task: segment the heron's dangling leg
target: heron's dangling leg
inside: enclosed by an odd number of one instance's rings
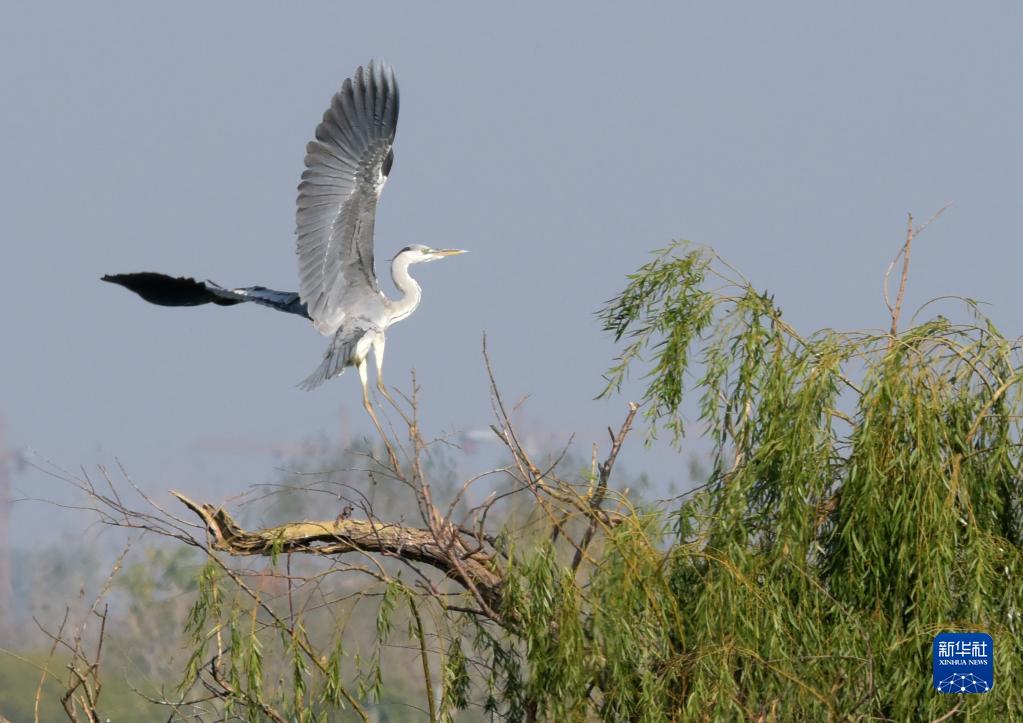
[[[357,363],[357,369],[362,387],[364,407],[370,416],[387,451],[392,467],[396,470],[401,470],[396,456],[392,447],[380,424],[370,401],[368,389],[367,360],[365,357]]]
[[[364,407],[370,416],[378,432],[383,439],[384,433],[371,404],[368,391],[367,360],[368,359],[364,358],[356,364],[362,388]]]
[[[384,383],[382,374],[385,346],[385,336],[381,333],[375,336],[372,346],[375,360],[377,376],[377,388],[392,405],[396,406],[395,402],[389,393]]]

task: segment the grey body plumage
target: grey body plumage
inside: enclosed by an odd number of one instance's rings
[[[398,118],[399,94],[393,68],[374,62],[359,68],[334,96],[305,152],[305,168],[298,190],[296,221],[299,292],[282,292],[258,286],[229,289],[212,282],[148,272],[103,276],[103,280],[124,286],[152,303],[171,306],[192,306],[210,303],[226,306],[250,302],[308,318],[321,334],[333,337],[321,364],[300,386],[309,390],[353,365],[358,368],[366,407],[376,422],[368,397],[366,361],[371,349],[376,359],[378,387],[386,394],[381,375],[386,327],[412,314],[421,299],[421,289],[408,272],[408,266],[461,253],[458,249],[434,249],[421,245],[407,246],[397,253],[391,264],[392,278],[402,297],[391,300],[379,289],[374,268],[374,224],[377,203],[394,160],[393,145]]]

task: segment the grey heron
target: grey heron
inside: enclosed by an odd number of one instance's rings
[[[149,272],[107,275],[101,279],[124,286],[151,303],[168,306],[191,306],[211,303],[224,306],[250,302],[308,318],[321,334],[332,337],[320,366],[299,385],[309,390],[342,373],[347,366],[356,366],[361,381],[364,405],[379,429],[370,401],[367,380],[367,360],[371,350],[375,359],[378,389],[387,397],[382,375],[386,328],[410,315],[421,302],[421,288],[409,273],[409,267],[465,252],[458,249],[436,249],[417,244],[404,247],[392,258],[391,276],[402,297],[391,300],[379,288],[374,267],[374,223],[377,204],[394,160],[393,146],[399,110],[398,88],[393,67],[371,62],[346,79],[333,98],[306,149],[305,167],[298,190],[296,220],[299,292],[284,292],[257,286],[227,289],[213,282]]]

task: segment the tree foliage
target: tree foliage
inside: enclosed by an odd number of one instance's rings
[[[784,321],[779,307],[708,250],[675,244],[656,255],[599,314],[623,349],[608,374],[606,394],[614,394],[629,374],[645,375],[645,392],[613,437],[603,461],[580,471],[537,459],[521,444],[494,382],[495,433],[505,446],[509,463],[457,485],[432,483],[438,445],[420,438],[414,387],[406,405],[391,408],[409,434],[380,440],[387,449],[365,450],[340,482],[325,472],[309,485],[310,495],[329,491],[345,506],[333,520],[288,522],[262,530],[244,531],[223,508],[183,500],[200,519],[195,529],[169,513],[136,512],[120,498],[81,482],[109,524],[149,529],[199,548],[207,556],[186,626],[192,651],[175,698],[162,701],[180,718],[317,721],[343,719],[571,721],[836,720],[1023,719],[1020,457],[1023,408],[1020,350],[969,300],[961,300],[964,321],[925,315],[898,331],[906,271],[887,331],[798,333]],[[681,447],[698,432],[709,442],[710,468],[693,492],[643,506],[628,496],[613,467],[639,409],[651,436],[665,431]],[[930,648],[937,631],[985,630],[995,638],[995,690],[988,695],[946,696],[930,688]],[[385,482],[407,492],[406,507],[383,516],[369,501],[365,486]],[[413,670],[417,682],[395,684],[395,673]]]
[[[834,718],[909,720],[935,719],[954,709],[996,720],[1017,719],[1023,711],[1020,693],[1021,528],[1020,467],[1021,370],[1018,341],[1006,338],[971,300],[961,300],[970,320],[959,324],[937,315],[898,333],[842,333],[826,330],[803,338],[783,321],[780,309],[707,251],[673,246],[631,277],[629,287],[604,310],[605,326],[627,344],[620,364],[610,374],[612,389],[641,357],[652,366],[645,397],[648,420],[681,434],[685,380],[698,360],[699,419],[713,445],[713,469],[705,485],[672,511],[676,535],[662,561],[665,597],[678,621],[655,668],[676,678],[674,706],[652,715],[643,705],[630,709],[641,718],[813,720]],[[984,630],[996,639],[996,693],[957,700],[930,689],[930,652],[933,635],[942,630]]]

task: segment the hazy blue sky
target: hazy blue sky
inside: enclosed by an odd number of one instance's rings
[[[491,420],[479,340],[485,331],[507,397],[529,394],[523,424],[564,439],[573,430],[586,445],[622,416],[625,400],[592,401],[614,349],[592,314],[655,249],[678,237],[711,245],[775,297],[797,328],[883,326],[881,275],[901,239],[907,210],[924,217],[949,200],[956,204],[916,247],[908,304],[951,292],[987,299],[1007,333],[1020,333],[1020,210],[1023,187],[1023,5],[1017,2],[735,3],[275,3],[55,3],[6,1],[0,10],[0,345],[0,410],[13,445],[70,468],[121,461],[137,480],[153,488],[217,486],[217,497],[275,477],[271,445],[368,429],[354,373],[307,394],[295,387],[318,363],[326,341],[299,319],[260,308],[159,309],[97,279],[104,273],[152,269],[228,283],[295,289],[294,198],[306,143],[336,87],[358,65],[377,57],[395,65],[403,95],[394,166],[376,224],[379,271],[398,248],[414,242],[471,249],[468,255],[418,269],[425,296],[418,313],[389,332],[387,379],[401,385],[417,369],[428,433],[479,428]],[[670,474],[676,458],[663,448],[644,458],[637,443],[623,456],[631,468]],[[17,495],[46,494],[54,483],[29,469],[16,476]]]

